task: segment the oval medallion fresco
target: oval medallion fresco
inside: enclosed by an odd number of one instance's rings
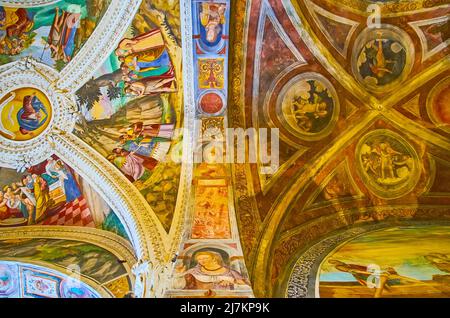
[[[307,140],[316,140],[324,137],[331,132],[338,118],[339,112],[339,101],[335,90],[331,83],[322,75],[315,73],[305,73],[291,79],[282,89],[278,98],[277,107],[277,114],[281,122],[285,123],[288,130],[299,138]]]
[[[418,156],[414,148],[410,145],[399,135],[389,130],[380,129],[372,132],[364,136],[359,143],[356,150],[356,154],[358,169],[365,184],[374,194],[382,198],[389,199],[397,198],[411,191],[416,185],[420,177],[420,173]]]
[[[384,28],[376,29],[367,29],[361,33],[356,41],[352,64],[353,72],[355,76],[364,86],[370,90],[383,92],[387,89],[391,89],[402,82],[411,70],[414,52],[414,47],[408,35],[403,31],[394,27],[386,26]]]
[[[427,103],[427,110],[430,117],[434,124],[435,124],[440,128],[450,131],[450,78],[447,78],[442,81],[435,87],[434,87],[429,96]]]
[[[52,112],[50,102],[44,93],[34,88],[21,88],[8,93],[0,99],[0,113],[1,117],[0,128],[0,135],[10,140],[21,141],[29,140],[41,134],[48,126],[51,120]]]

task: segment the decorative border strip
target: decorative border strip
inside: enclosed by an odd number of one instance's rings
[[[185,97],[185,127],[191,130],[186,129],[184,150],[190,151],[184,154],[185,165],[189,173],[188,183],[192,185],[193,173],[193,157],[195,150],[201,145],[196,139],[195,132],[199,132],[202,128],[202,123],[217,118],[223,118],[218,115],[226,112],[227,106],[225,101],[221,110],[215,114],[205,113],[199,110],[197,103],[203,92],[212,92],[226,96],[228,92],[228,51],[229,45],[228,36],[230,4],[229,0],[208,1],[204,0],[181,0],[182,14],[184,79]],[[237,223],[233,206],[233,194],[231,185],[228,185],[228,195],[229,209],[228,214],[231,230],[231,237],[227,239],[191,239],[191,233],[195,211],[194,198],[195,185],[190,187],[181,196],[185,203],[185,217],[183,221],[182,236],[177,243],[179,252],[170,271],[172,275],[166,279],[172,282],[172,286],[167,286],[164,295],[168,297],[205,296],[205,291],[184,290],[176,283],[181,274],[175,272],[176,265],[183,263],[184,257],[189,254],[202,248],[219,248],[236,260],[233,265],[244,277],[248,276],[242,256],[242,249],[240,244]],[[210,51],[201,49],[199,42],[200,31],[198,30],[199,18],[197,9],[202,3],[219,4],[226,5],[227,10],[223,36],[224,45],[219,45]],[[216,87],[200,88],[198,84],[198,62],[203,58],[212,62],[219,58],[223,60],[224,87]],[[250,287],[243,291],[230,290],[220,291],[218,295],[253,297],[253,293]],[[180,200],[180,193],[178,199]]]

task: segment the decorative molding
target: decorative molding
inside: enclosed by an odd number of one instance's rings
[[[230,65],[232,65],[229,79],[230,87],[230,94],[228,112],[229,127],[245,127],[245,92],[245,77],[248,37],[248,27],[251,15],[251,9],[252,2],[244,0],[232,0],[232,5],[235,10],[230,27],[233,31],[230,35],[230,44],[234,49],[230,53]],[[252,270],[253,268],[252,264],[254,256],[257,251],[256,245],[261,221],[257,206],[256,198],[251,175],[250,164],[234,164],[231,167],[235,211],[246,264],[250,277],[253,276]]]
[[[355,21],[346,18],[332,13],[328,11],[317,5],[310,0],[306,0],[307,7],[311,14],[314,18],[316,22],[321,28],[322,33],[324,34],[332,46],[346,59],[351,38],[354,33],[359,25],[359,23]],[[324,28],[318,17],[318,14],[322,16],[333,21],[351,27],[347,35],[346,40],[342,49],[337,46],[332,36],[326,28]]]
[[[58,86],[73,93],[89,80],[97,69],[108,57],[117,45],[131,23],[139,7],[142,0],[129,0],[125,1],[117,0],[111,0],[111,3],[102,19],[80,51],[74,58],[61,72],[61,77],[58,82]]]

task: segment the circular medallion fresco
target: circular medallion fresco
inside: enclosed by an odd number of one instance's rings
[[[52,112],[49,100],[44,93],[39,90],[32,88],[21,88],[10,92],[0,99],[0,114],[1,118],[0,125],[0,135],[7,139],[17,141],[24,141],[32,139],[42,133],[48,126],[51,120]]]
[[[450,131],[450,78],[446,78],[433,88],[429,96],[427,103],[427,110],[430,117],[434,124],[435,124],[440,128]]]
[[[403,31],[395,27],[386,25],[381,28],[366,29],[360,34],[355,43],[355,49],[352,62],[353,73],[360,83],[370,90],[382,92],[394,87],[404,80],[411,70],[414,52],[414,47],[408,35]]]
[[[280,120],[286,124],[286,128],[295,135],[303,139],[310,140],[316,140],[324,137],[331,132],[337,120],[339,113],[339,102],[335,91],[332,85],[326,78],[319,74],[315,73],[305,73],[295,77],[287,83],[280,93],[277,104],[277,114]]]
[[[359,172],[366,186],[376,195],[382,198],[389,199],[397,198],[411,191],[416,185],[420,177],[420,173],[418,156],[414,148],[410,145],[399,135],[389,130],[380,129],[372,132],[364,136],[358,144],[356,151],[356,159]]]
[[[199,99],[199,106],[201,111],[206,114],[210,115],[214,115],[219,113],[223,110],[224,106],[224,100],[222,96],[215,92],[207,91],[209,92],[204,93]]]

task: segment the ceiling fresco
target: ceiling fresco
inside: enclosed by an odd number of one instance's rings
[[[20,2],[2,1],[0,12],[0,149],[0,236],[2,240],[2,256],[9,261],[23,252],[20,260],[50,268],[75,264],[82,267],[82,273],[100,297],[123,297],[135,288],[135,277],[139,275],[138,265],[133,275],[127,276],[138,260],[161,270],[167,271],[165,263],[172,257],[178,248],[183,229],[189,171],[180,161],[184,146],[182,132],[184,113],[183,105],[184,91],[182,68],[182,21],[179,1],[153,1],[41,0]],[[63,281],[47,271],[47,279]],[[68,297],[62,290],[59,286],[58,296]],[[107,264],[100,264],[105,256]],[[16,240],[19,236],[27,241]]]
[[[20,88],[3,97],[0,102],[2,107],[0,134],[4,137],[13,140],[21,141],[31,139],[38,135],[47,128],[52,116],[52,110],[50,102],[45,94],[39,90],[32,88]]]
[[[50,239],[17,239],[13,240],[6,240],[0,241],[0,249],[3,260],[28,263],[40,265],[45,267],[52,266],[57,270],[64,270],[70,272],[76,269],[81,276],[89,279],[98,285],[107,285],[113,287],[122,277],[127,276],[128,272],[124,264],[125,260],[119,261],[118,257],[110,252],[98,246],[86,243],[66,240]]]
[[[450,201],[450,2],[446,0],[124,0],[5,0],[0,2],[0,297],[92,298],[103,297],[243,297],[449,297],[448,280]],[[230,156],[229,129],[258,132],[244,137],[245,148],[233,143]],[[267,162],[266,151],[275,156],[278,145],[277,163]],[[74,265],[77,273],[78,289],[71,285]],[[277,132],[265,140],[262,131]]]
[[[95,228],[110,231],[123,237],[128,238],[126,230],[115,213],[98,195],[92,187],[88,184],[71,168],[56,156],[52,156],[43,163],[29,168],[24,173],[17,173],[14,169],[0,168],[0,227],[12,227],[32,225],[77,226]]]
[[[180,12],[176,1],[167,6],[165,2],[143,1],[125,35],[110,56],[89,81],[77,91],[77,101],[83,117],[76,130],[76,134],[102,154],[113,164],[138,188],[160,220],[166,230],[169,232],[175,208],[181,167],[170,160],[171,156],[180,156],[182,136],[176,129],[182,127],[182,103],[183,93],[181,61],[181,45],[179,20]]]
[[[235,206],[247,266],[256,296],[285,295],[286,281],[291,273],[292,266],[305,250],[320,239],[342,229],[380,222],[390,224],[403,220],[447,220],[450,189],[448,175],[445,171],[450,159],[446,114],[449,71],[448,4],[441,1],[376,1],[381,17],[378,21],[369,7],[372,1],[338,1],[316,0],[280,1],[262,0],[258,1],[236,1],[232,4],[239,13],[231,22],[231,40],[239,48],[232,52],[231,72],[239,81],[233,80],[229,109],[231,127],[279,128],[280,138],[280,167],[273,176],[261,175],[258,164],[234,165]]]
[[[11,62],[26,56],[32,56],[39,61],[53,67],[59,71],[73,59],[93,32],[109,4],[111,0],[62,0],[48,5],[28,8],[6,7],[0,7],[0,65]]]

